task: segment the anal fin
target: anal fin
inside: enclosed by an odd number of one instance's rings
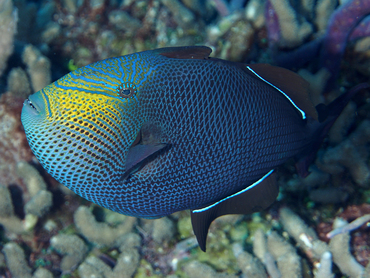
[[[206,252],[206,240],[209,227],[213,220],[223,215],[232,214],[247,214],[257,212],[265,209],[271,205],[275,200],[278,194],[279,190],[273,170],[267,173],[267,174],[257,181],[246,188],[211,205],[204,208],[193,210],[191,213],[191,219],[194,233],[196,236],[199,246],[202,251]]]

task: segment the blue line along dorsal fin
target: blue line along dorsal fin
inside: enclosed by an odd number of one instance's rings
[[[164,56],[168,58],[183,59],[207,59],[212,51],[212,49],[208,47],[204,46],[185,46],[183,47],[172,47],[162,48],[154,50],[156,54]]]
[[[279,67],[273,66],[266,64],[252,64],[245,66],[249,71],[265,82],[271,85],[280,90],[292,101],[294,105],[301,110],[306,114],[317,121],[318,119],[318,115],[316,109],[311,100],[309,92],[309,83],[299,75],[289,70]]]
[[[249,214],[263,210],[270,206],[276,199],[279,190],[276,182],[276,178],[274,173],[272,170],[260,179],[246,188],[219,201],[206,207],[198,209],[192,210],[191,215],[191,219],[194,233],[197,239],[199,246],[202,251],[206,252],[206,240],[209,227],[212,221],[218,217],[229,214]]]

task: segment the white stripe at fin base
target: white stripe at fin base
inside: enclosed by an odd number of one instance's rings
[[[270,174],[272,174],[274,170],[271,170],[261,178],[246,188],[225,198],[213,204],[203,208],[194,210],[191,212],[196,213],[198,213],[203,212],[227,200],[243,193],[249,190],[257,185],[267,178]]]
[[[280,89],[271,83],[269,82],[254,71],[250,66],[246,66],[246,68],[250,71],[257,77],[263,81],[277,90],[284,95],[295,108],[299,111],[302,116],[303,120],[306,119],[306,113],[296,105],[292,99],[285,93]]]

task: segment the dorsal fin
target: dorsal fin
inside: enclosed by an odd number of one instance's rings
[[[174,47],[162,48],[154,50],[155,53],[169,58],[184,59],[204,59],[208,58],[212,50],[211,48],[204,46],[186,46],[182,47]]]
[[[318,119],[318,115],[316,110],[310,98],[309,91],[309,83],[299,75],[289,70],[279,67],[272,66],[267,64],[252,64],[247,66],[248,67],[253,70],[253,73],[258,75],[258,77],[262,78],[266,81],[282,91],[292,100],[297,107],[305,112],[309,116],[317,121]]]
[[[218,217],[229,214],[247,214],[257,212],[267,208],[274,202],[278,194],[279,190],[276,182],[276,178],[274,173],[271,171],[254,183],[246,188],[211,205],[204,208],[193,210],[191,213],[191,218],[194,234],[195,234],[200,248],[205,252],[206,248],[206,240],[209,227],[212,221]]]

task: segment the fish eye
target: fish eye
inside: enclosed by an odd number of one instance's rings
[[[136,94],[137,92],[136,86],[132,83],[130,82],[127,82],[120,84],[117,89],[118,96],[122,97],[123,98],[129,98]]]
[[[120,91],[120,95],[124,95],[127,96],[131,94],[131,90],[129,89],[125,89]]]

